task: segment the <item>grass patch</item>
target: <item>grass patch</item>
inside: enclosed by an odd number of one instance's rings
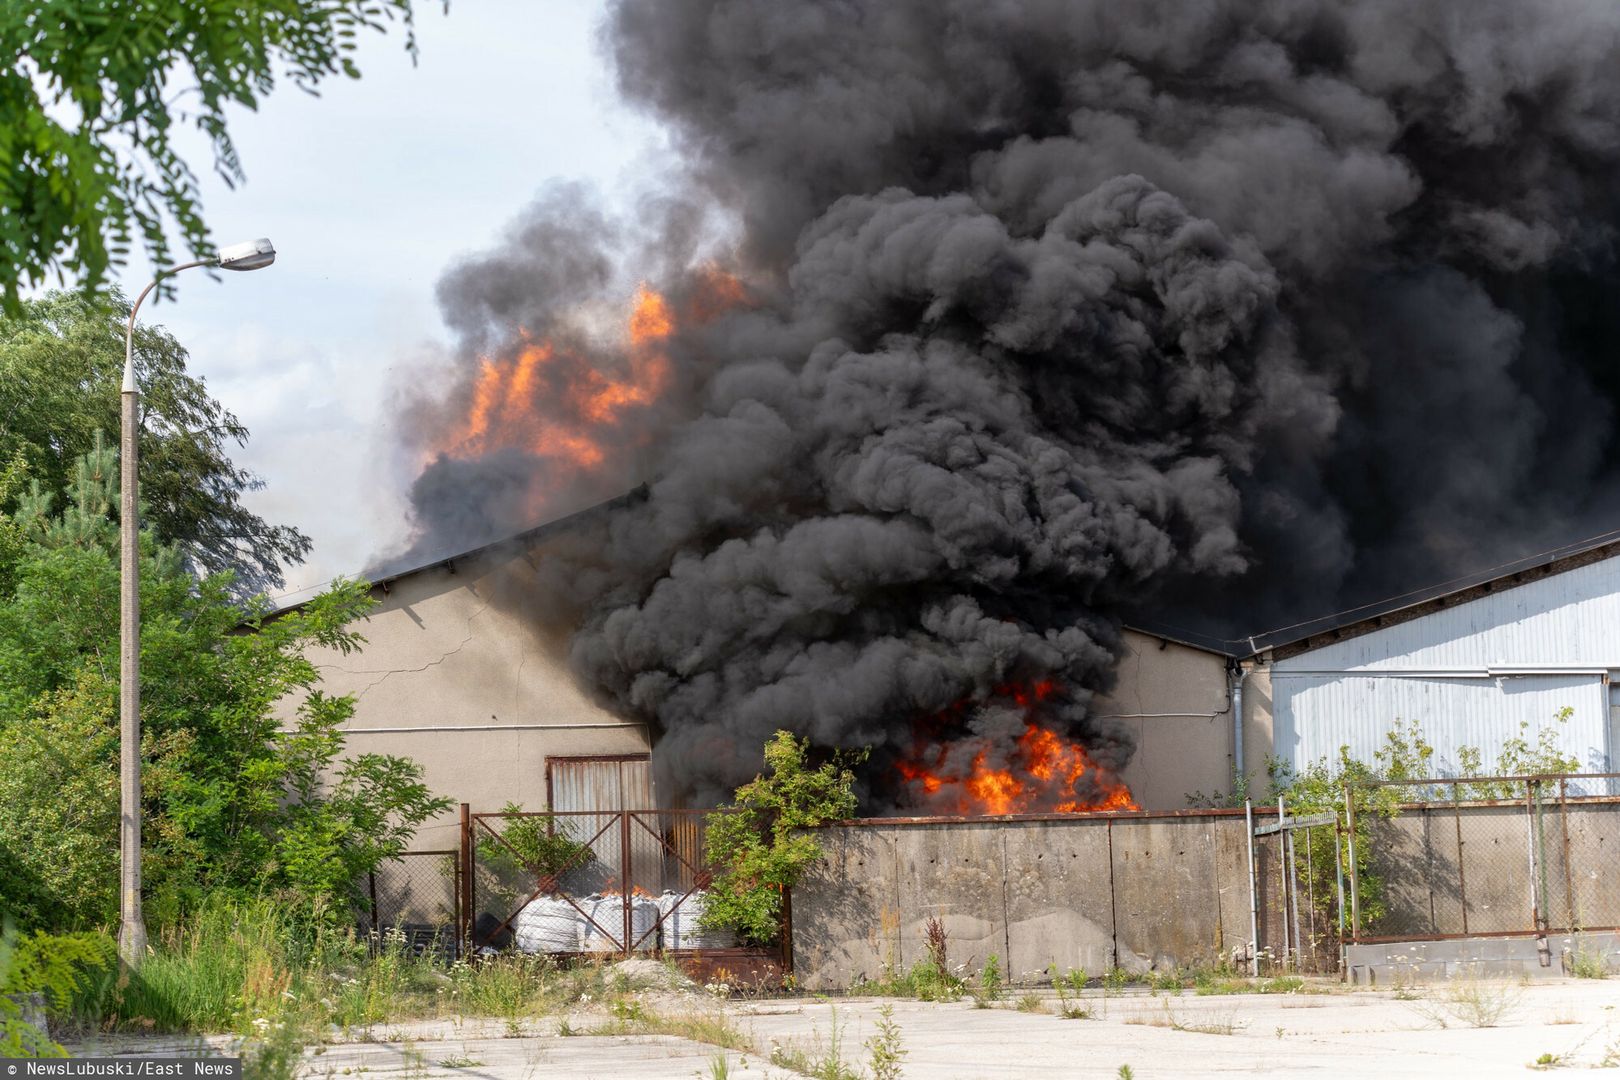
[[[752,1040],[721,1012],[668,1015],[648,1010],[638,1001],[613,1002],[609,1009],[614,1018],[588,1031],[592,1035],[667,1035],[747,1053],[754,1049]]]
[[[1139,1013],[1126,1018],[1124,1022],[1129,1025],[1159,1027],[1184,1032],[1218,1035],[1235,1035],[1246,1026],[1231,1012],[1206,1013],[1196,1018],[1178,1016],[1167,1002],[1163,1002],[1163,1013]]]
[[[1517,1006],[1522,991],[1510,984],[1469,977],[1456,980],[1450,984],[1437,996],[1414,1006],[1421,1015],[1441,1028],[1449,1027],[1452,1022],[1475,1028],[1494,1028]]]
[[[1579,944],[1568,956],[1568,970],[1570,975],[1583,979],[1606,979],[1610,973],[1603,953]]]
[[[1017,1000],[1015,1006],[1018,1012],[1037,1014],[1043,1014],[1047,1012],[1044,1002],[1039,996],[1033,993],[1026,993]]]

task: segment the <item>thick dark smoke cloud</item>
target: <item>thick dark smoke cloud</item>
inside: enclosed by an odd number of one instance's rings
[[[677,335],[678,389],[647,425],[659,435],[646,497],[585,527],[539,606],[573,620],[575,668],[617,709],[660,724],[664,772],[703,797],[753,772],[764,736],[785,725],[829,745],[906,746],[909,719],[972,700],[965,724],[1001,753],[1010,743],[1001,687],[1050,677],[1065,689],[1047,713],[1118,766],[1131,748],[1085,708],[1111,678],[1121,612],[1234,638],[1612,526],[1619,323],[1614,252],[1620,125],[1620,9],[1601,3],[1489,0],[1469,4],[908,0],[618,0],[603,33],[626,95],[671,125],[690,167],[662,211],[649,271],[679,295],[699,205],[724,205],[741,220],[735,265],[754,293],[747,305]],[[539,207],[504,251],[456,271],[442,294],[473,349],[514,310],[538,321],[610,277],[612,226],[557,203]],[[418,498],[424,529],[500,528],[509,498],[480,499],[479,462],[458,462],[451,503]],[[490,461],[493,492],[514,464]]]

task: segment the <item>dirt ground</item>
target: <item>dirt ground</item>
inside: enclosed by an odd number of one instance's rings
[[[1108,997],[1089,989],[1080,1005],[1090,1017],[1065,1019],[1051,993],[1020,1001],[1017,992],[988,1009],[967,1001],[942,1004],[865,998],[717,1001],[700,993],[651,992],[639,1001],[670,1025],[727,1022],[754,1049],[734,1051],[672,1035],[618,1034],[647,1026],[635,1017],[585,1012],[511,1025],[488,1021],[414,1023],[332,1033],[333,1042],[305,1053],[304,1076],[320,1079],[363,1076],[409,1080],[456,1076],[494,1080],[731,1077],[870,1077],[881,1007],[889,1005],[904,1055],[899,1076],[912,1080],[1043,1077],[1202,1077],[1237,1074],[1277,1077],[1494,1077],[1620,1064],[1620,981],[1571,981],[1528,984],[1489,982],[1429,986],[1406,991],[1349,991],[1327,983],[1318,992],[1202,996],[1129,990]],[[78,1043],[74,1053],[158,1054],[189,1046],[203,1052],[229,1050],[228,1039],[197,1041],[119,1036]]]

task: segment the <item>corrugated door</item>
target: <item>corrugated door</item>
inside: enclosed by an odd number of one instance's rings
[[[554,812],[591,811],[578,817],[565,816],[558,819],[559,828],[566,828],[577,840],[592,838],[600,876],[605,888],[614,892],[637,888],[656,893],[661,886],[662,847],[657,837],[639,822],[656,828],[656,818],[649,813],[645,819],[613,820],[614,813],[654,810],[655,804],[650,760],[647,755],[623,755],[619,756],[548,757],[546,767],[546,784],[549,808]],[[629,832],[632,880],[627,883],[619,880],[623,870],[622,847],[625,834]]]

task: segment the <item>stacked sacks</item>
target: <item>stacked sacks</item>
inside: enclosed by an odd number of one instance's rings
[[[689,894],[666,891],[657,899],[657,909],[663,920],[661,926],[663,948],[678,950],[730,948],[737,944],[735,936],[728,930],[704,928],[701,924],[705,909],[705,894],[701,889]]]
[[[592,895],[580,902],[589,919],[582,926],[582,950],[586,952],[618,952],[626,946],[621,940],[624,932],[624,911],[627,898],[618,894]],[[637,951],[650,951],[659,948],[659,936],[655,929],[660,912],[659,906],[652,900],[638,896],[628,898],[631,919],[630,942]]]
[[[580,951],[586,927],[585,921],[579,910],[562,898],[540,897],[525,905],[513,923],[514,943],[517,949],[529,953],[567,953]]]

